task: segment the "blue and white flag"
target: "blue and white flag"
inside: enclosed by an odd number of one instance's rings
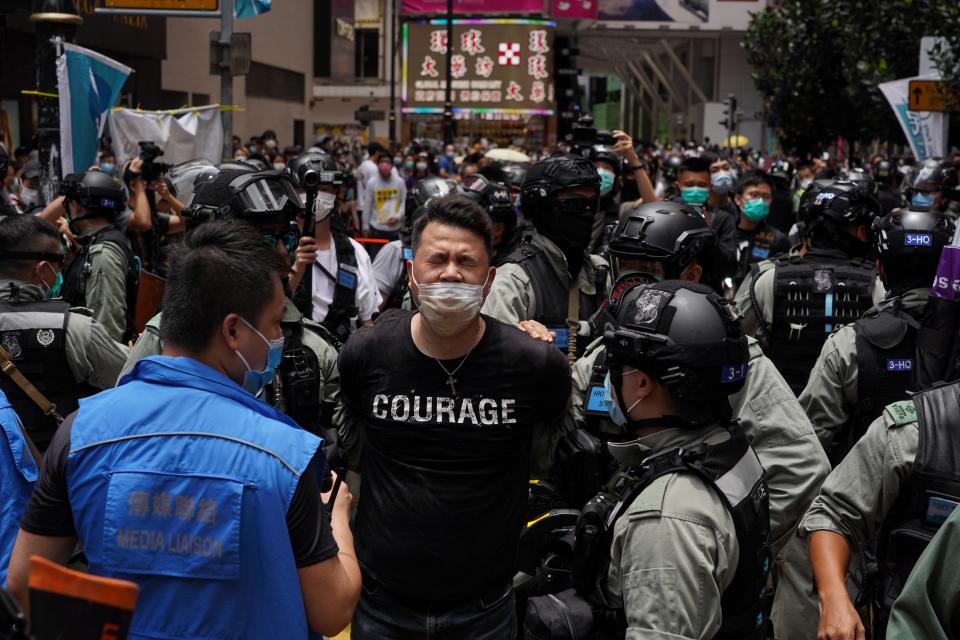
[[[271,8],[271,0],[235,0],[235,16],[240,19],[252,17],[268,12]]]
[[[879,88],[892,108],[916,159],[920,161],[935,157],[945,156],[948,120],[943,112],[913,111],[908,110],[909,95],[909,84],[910,80],[931,79],[939,79],[938,75],[923,75],[915,77],[896,80],[880,84]]]
[[[57,68],[60,117],[61,164],[63,175],[85,170],[96,161],[100,138],[106,119],[106,115],[115,103],[124,84],[132,69],[97,52],[64,42],[62,55],[57,58]]]

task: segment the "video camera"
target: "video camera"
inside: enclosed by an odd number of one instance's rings
[[[140,158],[143,162],[141,170],[141,175],[146,182],[150,182],[167,173],[174,165],[155,161],[157,157],[164,155],[164,151],[153,141],[139,141],[138,144],[140,148]]]
[[[585,157],[589,157],[593,147],[596,145],[614,146],[615,141],[611,131],[599,131],[593,127],[593,117],[589,114],[584,113],[580,116],[576,125],[573,127],[571,137],[571,144],[579,154]]]

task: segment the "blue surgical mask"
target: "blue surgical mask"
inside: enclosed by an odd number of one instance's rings
[[[600,195],[605,196],[611,192],[613,188],[615,177],[612,171],[605,169],[599,169],[597,170],[600,180]]]
[[[734,177],[732,173],[728,171],[719,171],[711,175],[711,182],[713,190],[717,193],[727,193],[732,189],[734,182]]]
[[[709,198],[709,193],[708,189],[700,187],[690,187],[686,188],[681,188],[681,195],[683,203],[695,205],[703,205]]]
[[[613,397],[611,377],[609,371],[605,374],[604,383],[604,392],[602,400],[606,403],[608,413],[613,423],[619,427],[625,426],[629,421],[628,417],[622,411],[619,404]],[[634,408],[640,401],[639,399],[628,408],[628,412]],[[623,376],[629,375],[638,371],[632,370],[624,373]]]
[[[239,319],[268,345],[266,368],[261,371],[256,371],[251,368],[247,360],[239,350],[235,350],[236,355],[241,359],[246,368],[243,380],[242,387],[254,396],[258,396],[265,386],[272,381],[276,368],[281,363],[284,341],[283,337],[273,340],[268,339],[243,317]]]
[[[100,170],[104,173],[111,175],[115,172],[115,164],[110,162],[104,162],[100,164]]]
[[[742,209],[744,216],[749,220],[756,222],[764,220],[769,215],[769,206],[765,200],[761,198],[756,198],[749,200],[745,200]]]
[[[934,203],[934,198],[929,194],[917,191],[912,196],[911,201],[911,205],[915,207],[932,208]]]

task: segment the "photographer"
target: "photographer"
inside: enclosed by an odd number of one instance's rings
[[[125,342],[133,336],[132,308],[135,300],[138,271],[131,242],[117,224],[117,217],[123,206],[123,191],[111,177],[98,170],[66,175],[63,185],[69,230],[75,237],[80,250],[64,271],[62,298],[73,306],[91,308],[95,319],[102,324],[113,341]]]

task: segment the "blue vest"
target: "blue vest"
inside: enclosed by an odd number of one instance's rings
[[[82,400],[72,428],[68,468],[68,491],[77,530],[93,574],[132,580],[141,586],[129,638],[307,638],[308,626],[285,517],[298,481],[317,453],[321,440],[209,367],[191,359],[154,356],[141,360],[116,388]]]
[[[11,406],[5,394],[0,390],[0,427],[3,431],[3,442],[0,446],[0,512],[0,585],[5,586],[10,557],[19,528],[19,523],[38,477],[38,465],[25,440],[19,418]]]

